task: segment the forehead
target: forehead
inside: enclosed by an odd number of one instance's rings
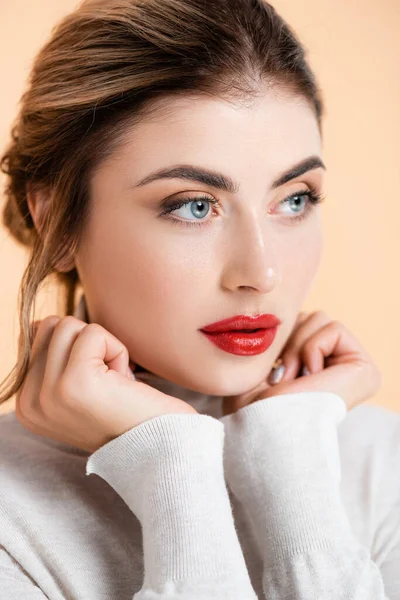
[[[315,113],[307,100],[299,95],[290,95],[282,90],[271,89],[260,93],[248,103],[201,95],[181,97],[168,97],[154,101],[149,112],[144,114],[133,126],[127,128],[126,133],[117,153],[119,157],[135,165],[135,172],[145,174],[147,170],[156,169],[169,164],[192,161],[200,164],[238,171],[247,168],[255,172],[261,168],[264,179],[269,170],[272,178],[279,172],[311,155],[321,156],[321,138]]]

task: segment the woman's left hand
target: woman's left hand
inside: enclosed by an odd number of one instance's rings
[[[337,321],[330,319],[322,310],[312,313],[300,313],[290,336],[280,355],[280,359],[285,368],[283,378],[276,384],[268,383],[271,371],[265,380],[256,388],[244,394],[225,397],[223,403],[223,416],[227,415],[255,401],[279,395],[302,392],[333,392],[342,398],[350,410],[375,394],[381,386],[381,374],[369,355],[347,328]],[[302,376],[301,367],[306,367],[310,373]]]

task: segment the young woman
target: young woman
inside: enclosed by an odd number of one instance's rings
[[[321,136],[322,100],[301,43],[275,10],[263,0],[146,0],[87,0],[60,22],[36,58],[2,165],[7,178],[4,224],[18,241],[30,247],[31,257],[22,282],[20,301],[20,351],[13,380],[2,390],[1,402],[16,394],[16,411],[0,418],[0,600],[202,600],[299,599],[400,600],[399,415],[365,403],[380,387],[380,374],[367,352],[344,326],[320,311],[309,314],[300,309],[316,274],[322,251],[320,203],[325,194]],[[53,315],[30,324],[38,287],[51,275],[65,290],[64,316]]]

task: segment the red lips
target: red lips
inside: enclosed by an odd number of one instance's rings
[[[239,315],[216,322],[201,328],[202,331],[210,333],[217,332],[222,332],[242,330],[267,329],[275,327],[282,322],[275,315],[269,314],[261,314],[253,316]]]

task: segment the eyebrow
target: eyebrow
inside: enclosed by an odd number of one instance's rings
[[[239,184],[227,176],[221,173],[192,165],[184,164],[158,170],[150,174],[131,187],[139,187],[160,179],[173,179],[177,178],[186,180],[195,181],[214,188],[233,194],[239,191]],[[312,156],[303,160],[292,167],[287,171],[279,175],[272,184],[271,189],[275,189],[295,178],[300,176],[309,171],[318,168],[322,168],[326,171],[326,167],[318,156]]]

